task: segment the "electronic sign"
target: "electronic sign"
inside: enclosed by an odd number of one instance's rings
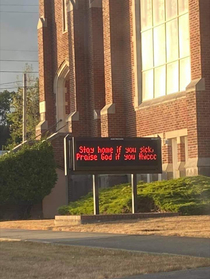
[[[72,137],[70,140],[70,161],[69,165],[70,171],[78,173],[88,173],[92,174],[103,173],[109,174],[114,173],[162,173],[161,148],[161,140],[159,137],[149,138],[92,138]]]

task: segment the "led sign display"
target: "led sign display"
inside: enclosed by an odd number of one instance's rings
[[[161,151],[161,139],[157,137],[158,138],[70,138],[70,170],[74,172],[87,173],[160,173],[162,172]]]

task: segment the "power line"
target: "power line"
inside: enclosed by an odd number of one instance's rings
[[[0,72],[7,73],[22,73],[25,71],[0,71]],[[28,72],[27,70],[27,73],[38,73],[38,71]]]
[[[21,52],[38,52],[38,50],[12,50],[4,49],[0,49],[1,51],[5,51],[10,52],[8,51],[16,52],[14,51]]]
[[[22,11],[24,12],[18,11],[0,11],[0,13],[21,13],[21,14],[25,13],[30,14],[28,13],[33,14],[37,14],[40,12],[26,12]]]
[[[15,4],[0,4],[0,6],[16,6],[25,7],[25,6],[29,7],[27,6],[32,7],[37,7],[40,5],[29,5],[25,4],[27,5]]]
[[[5,89],[9,89],[17,87],[21,87],[22,89],[23,85],[13,85],[15,86],[5,87],[0,87],[0,90]],[[26,87],[28,88],[34,88],[36,86],[36,82],[34,85],[30,85]],[[31,82],[30,81],[30,83],[31,83]]]
[[[11,84],[19,82],[23,82],[21,81],[15,81],[13,82],[1,83],[0,86],[3,85]]]
[[[0,86],[4,85],[8,85],[16,83],[20,83],[21,82],[22,84],[22,81],[14,81],[16,82],[12,82],[4,83],[0,84]],[[30,81],[31,84],[32,82],[35,83],[37,82],[35,81]],[[20,86],[17,84],[15,85],[13,86]]]
[[[0,90],[3,90],[14,89],[18,87],[18,88],[22,88],[25,86],[14,86],[14,87],[0,88]],[[27,86],[27,88],[37,88],[34,86]]]
[[[1,88],[0,89],[0,90],[4,90],[13,89],[17,87],[22,88],[24,86],[12,86],[14,87]]]
[[[9,61],[14,62],[37,62],[38,64],[38,61],[36,60],[2,60],[0,59],[1,62],[11,62]]]

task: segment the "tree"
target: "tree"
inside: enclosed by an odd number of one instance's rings
[[[27,140],[35,138],[35,128],[39,121],[39,82],[38,78],[35,78],[28,73],[27,74],[27,79],[26,102],[26,136]],[[22,142],[22,128],[23,126],[22,121],[23,99],[23,88],[19,87],[16,93],[13,92],[11,105],[13,111],[7,114],[7,120],[10,125],[10,134],[11,138],[8,142],[10,148]],[[27,68],[26,72],[31,70]]]
[[[10,106],[11,102],[12,92],[10,92],[6,90],[2,91],[4,92],[0,92],[0,125],[5,125],[3,126],[7,125],[7,113],[11,112],[10,111]]]
[[[0,151],[6,143],[9,138],[9,124],[7,120],[7,115],[10,111],[10,109],[12,97],[13,92],[10,92],[6,90],[2,91],[4,92],[0,92]]]
[[[6,144],[10,136],[9,127],[10,126],[4,125],[0,125],[0,150],[4,149],[4,147]]]

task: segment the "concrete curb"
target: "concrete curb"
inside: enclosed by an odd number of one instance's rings
[[[103,214],[95,215],[56,215],[55,218],[54,222],[55,226],[63,226],[76,225],[92,223],[104,222],[117,221],[129,220],[140,219],[153,218],[172,217],[179,216],[179,214],[177,213],[161,213],[156,212],[152,213],[139,213],[131,214],[133,213],[119,214],[111,214],[101,215]]]

